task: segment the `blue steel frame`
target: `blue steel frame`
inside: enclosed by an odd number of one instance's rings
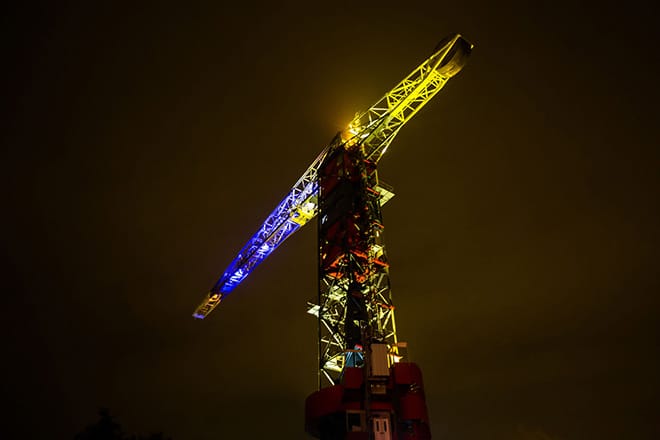
[[[315,216],[318,210],[317,202],[318,190],[317,171],[330,149],[341,144],[341,138],[338,134],[329,146],[324,149],[290,191],[267,218],[260,228],[241,250],[195,311],[193,317],[203,319],[240,283],[287,238]]]

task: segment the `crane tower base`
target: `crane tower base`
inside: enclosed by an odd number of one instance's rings
[[[394,363],[389,370],[389,376],[381,377],[364,377],[367,369],[356,367],[345,367],[340,384],[323,388],[307,397],[305,407],[305,429],[307,433],[321,440],[430,440],[431,436],[423,386],[421,370],[416,364],[407,362]]]

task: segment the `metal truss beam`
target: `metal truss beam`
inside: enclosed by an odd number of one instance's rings
[[[319,335],[319,388],[325,383],[334,386],[339,380],[346,366],[363,366],[365,350],[369,350],[372,343],[387,344],[393,359],[398,354],[395,320],[389,280],[389,267],[382,238],[383,228],[381,213],[382,194],[379,187],[375,164],[364,157],[364,148],[358,145],[345,149],[335,150],[329,154],[319,170],[319,291],[317,304],[310,304],[308,312],[318,317]]]
[[[442,41],[431,56],[420,65],[368,110],[357,115],[349,125],[346,131],[339,133],[314,161],[234,259],[194,312],[193,317],[203,319],[240,283],[287,238],[314,217],[318,211],[318,168],[332,149],[343,147],[362,146],[366,159],[374,163],[379,161],[402,126],[414,116],[445,84],[449,79],[461,70],[473,46],[457,34]],[[386,202],[387,198],[381,198],[381,203]]]

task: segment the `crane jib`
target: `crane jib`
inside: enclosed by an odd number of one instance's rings
[[[378,162],[402,127],[444,86],[447,81],[462,69],[473,46],[459,35],[455,34],[442,41],[432,55],[365,112],[357,114],[345,131],[338,133],[299,179],[287,195],[267,218],[257,232],[240,251],[192,315],[201,319],[205,317],[264,260],[285,240],[314,217],[318,211],[318,170],[325,157],[335,148],[358,146],[363,149],[365,157],[374,163]],[[391,192],[385,190],[390,195],[380,200],[381,205],[391,197]]]

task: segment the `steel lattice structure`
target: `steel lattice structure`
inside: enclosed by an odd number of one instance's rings
[[[365,112],[357,114],[345,130],[338,133],[306,171],[235,258],[194,313],[195,318],[204,318],[271,253],[287,238],[318,214],[318,294],[316,303],[308,303],[308,312],[318,318],[318,390],[309,395],[305,402],[305,432],[321,440],[431,440],[431,434],[420,368],[400,356],[394,312],[389,276],[389,265],[383,241],[382,207],[393,195],[392,191],[378,179],[377,164],[399,131],[464,65],[473,46],[457,34],[441,42],[431,56]]]
[[[461,70],[471,49],[472,45],[457,34],[442,41],[431,56],[365,112],[357,114],[346,130],[338,134],[314,161],[265,221],[256,233],[240,251],[194,312],[193,317],[203,319],[240,283],[289,236],[316,216],[318,212],[318,171],[325,158],[335,149],[357,144],[362,146],[365,158],[376,165],[398,132],[445,84],[453,76]],[[389,196],[381,197],[381,204],[387,201]]]
[[[326,158],[319,171],[319,287],[318,304],[310,304],[308,312],[318,317],[319,335],[319,387],[325,381],[330,385],[336,384],[346,366],[364,366],[364,352],[368,345],[375,342],[388,345],[393,358],[398,355],[395,320],[389,280],[389,266],[382,237],[384,227],[381,214],[381,202],[394,195],[379,182],[375,163],[365,158],[365,147],[359,143],[349,141],[340,149],[333,150]]]

